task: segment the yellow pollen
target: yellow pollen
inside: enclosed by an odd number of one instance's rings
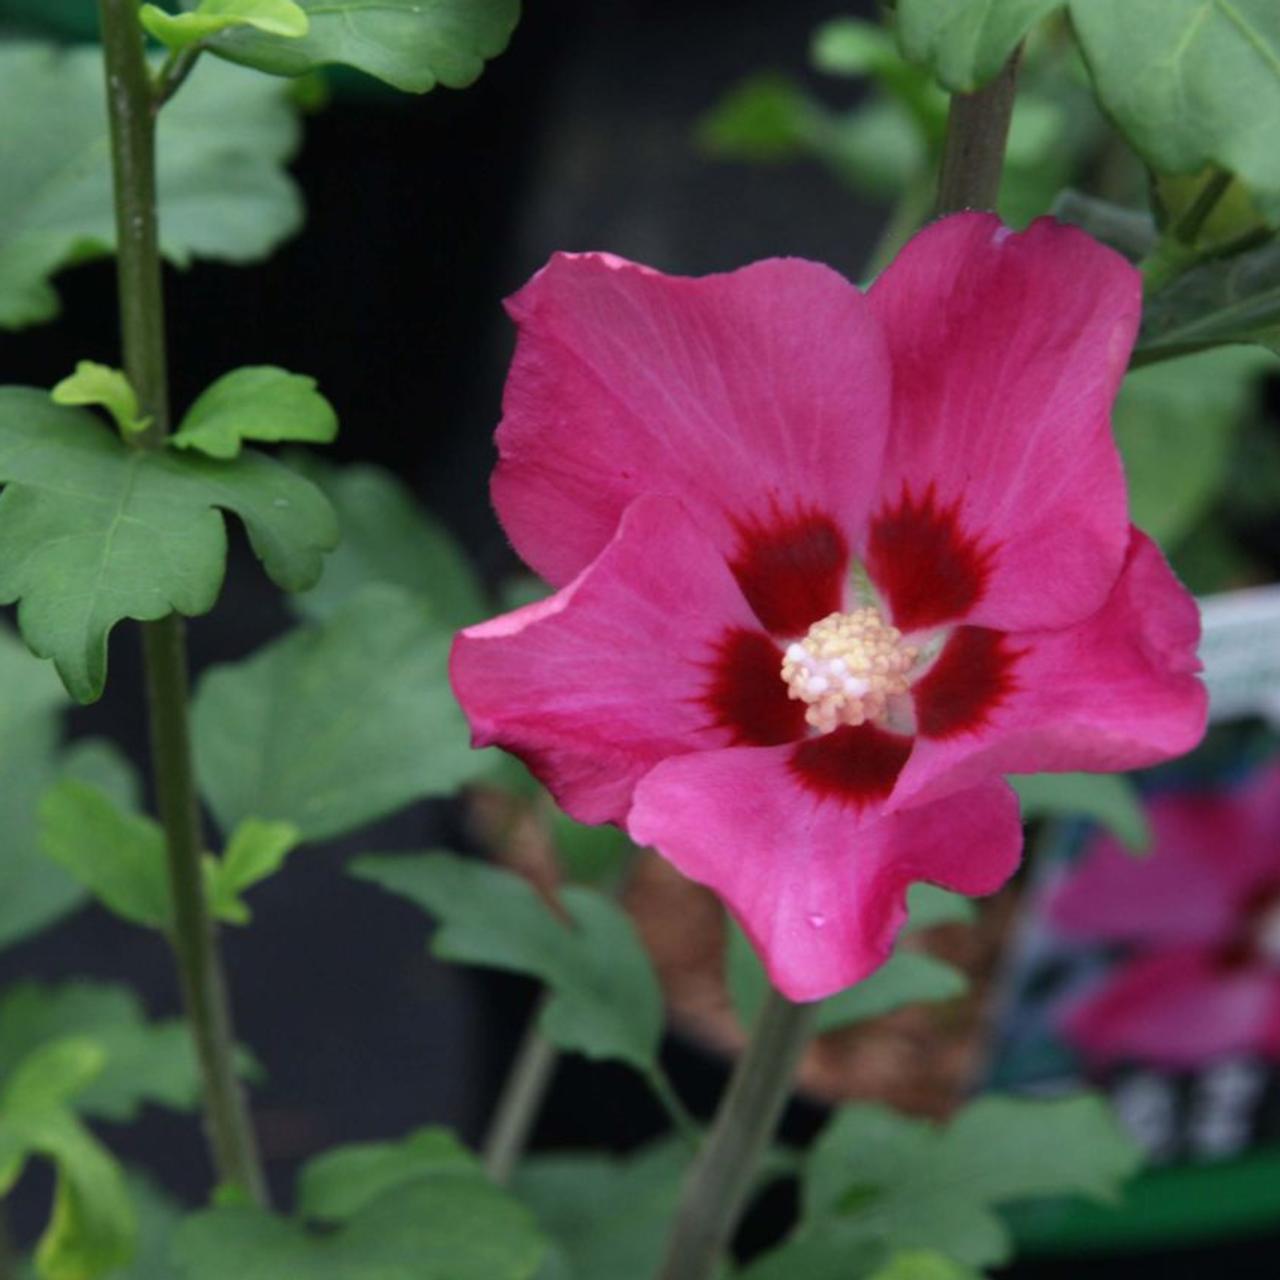
[[[918,656],[918,649],[902,642],[902,632],[888,624],[875,607],[864,607],[849,613],[833,613],[813,625],[803,639],[788,646],[780,672],[791,699],[808,703],[804,719],[823,734],[843,725],[857,726],[867,722],[884,723],[890,708],[890,698],[909,689],[909,674]]]

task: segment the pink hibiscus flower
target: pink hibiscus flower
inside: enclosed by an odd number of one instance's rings
[[[492,497],[517,552],[559,591],[550,598],[461,633],[454,647],[451,678],[480,745],[497,744],[520,756],[573,817],[617,824],[720,895],[753,941],[777,987],[794,999],[819,999],[864,977],[888,957],[911,881],[926,880],[969,895],[995,891],[1015,869],[1022,841],[1018,805],[1001,772],[1137,768],[1190,749],[1202,733],[1205,694],[1196,675],[1197,610],[1149,540],[1131,529],[1109,414],[1140,316],[1139,277],[1122,259],[1079,232],[1046,220],[1015,236],[986,214],[942,219],[917,236],[865,295],[828,267],[777,259],[706,279],[674,278],[605,254],[558,255],[508,304],[520,334],[506,393]]]
[[[1109,836],[1099,835],[1050,901],[1051,920],[1070,936],[1093,941],[1131,944],[1133,953],[1095,989],[1068,1007],[1061,1022],[1066,1035],[1088,1058],[1103,1065],[1124,1060],[1187,1068],[1233,1053],[1256,1052],[1280,1059],[1280,766],[1270,766],[1233,791],[1160,794],[1148,805],[1156,841],[1150,858],[1134,859]]]

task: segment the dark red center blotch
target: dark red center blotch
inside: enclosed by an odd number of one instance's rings
[[[1020,652],[1013,650],[1005,633],[977,627],[958,627],[953,631],[935,662],[912,687],[919,734],[933,738],[944,738],[980,727],[988,721],[990,714],[1017,687],[1013,671]]]
[[[846,725],[798,744],[789,763],[791,771],[805,789],[820,797],[859,807],[886,797],[891,791],[912,750],[912,738],[886,732],[868,723],[855,727]]]
[[[739,524],[739,550],[730,565],[746,598],[764,627],[776,636],[803,636],[814,622],[843,608],[843,586],[849,563],[849,549],[843,533],[831,518],[816,512]]]
[[[917,501],[906,488],[895,506],[887,508],[871,522],[867,562],[870,576],[889,603],[893,624],[905,632],[960,619],[981,599],[990,571],[991,549],[963,531],[958,518],[958,505],[940,506],[932,483]]]
[[[1269,881],[1249,889],[1237,906],[1237,923],[1232,935],[1217,947],[1213,955],[1215,967],[1228,972],[1264,965],[1277,965],[1280,960],[1274,953],[1275,942],[1266,936],[1274,927],[1275,917],[1280,911],[1280,883]]]
[[[794,741],[805,734],[804,704],[789,698],[787,688],[781,678],[782,652],[770,637],[762,632],[735,628],[724,635],[710,664],[711,683],[703,700],[715,723],[731,732],[733,745],[771,746]]]

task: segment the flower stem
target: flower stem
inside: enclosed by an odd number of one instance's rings
[[[498,1103],[482,1146],[483,1161],[490,1178],[498,1185],[506,1184],[525,1147],[559,1059],[557,1047],[541,1033],[538,1025],[550,996],[544,994],[530,1015],[530,1019],[501,1092]]]
[[[952,94],[938,184],[936,211],[940,215],[967,209],[994,210],[997,205],[1005,150],[1016,92],[1016,80],[1021,51],[1020,45],[997,76],[989,83],[971,94]]]
[[[750,1042],[738,1063],[707,1137],[683,1187],[659,1280],[706,1280],[714,1274],[722,1251],[727,1246],[752,1187],[756,1171],[790,1092],[793,1073],[812,1031],[818,1004],[796,1004],[772,990],[758,1020]]]
[[[150,715],[152,767],[158,809],[165,836],[172,914],[170,940],[175,953],[186,1013],[201,1070],[207,1129],[218,1179],[236,1186],[259,1203],[266,1203],[265,1184],[244,1097],[234,1069],[234,1039],[214,926],[205,899],[201,868],[202,842],[190,744],[185,633],[181,618],[174,615],[142,626]],[[165,330],[156,212],[154,106],[135,0],[99,0],[105,61],[114,184],[120,316],[124,369],[153,425],[137,440],[141,448],[162,448],[169,428]]]

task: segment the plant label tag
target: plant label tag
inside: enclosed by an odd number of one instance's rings
[[[1200,653],[1204,666],[1204,678],[1210,694],[1210,719],[1219,722],[1258,714],[1280,728],[1280,586],[1269,586],[1207,596],[1200,601],[1203,630]]]

